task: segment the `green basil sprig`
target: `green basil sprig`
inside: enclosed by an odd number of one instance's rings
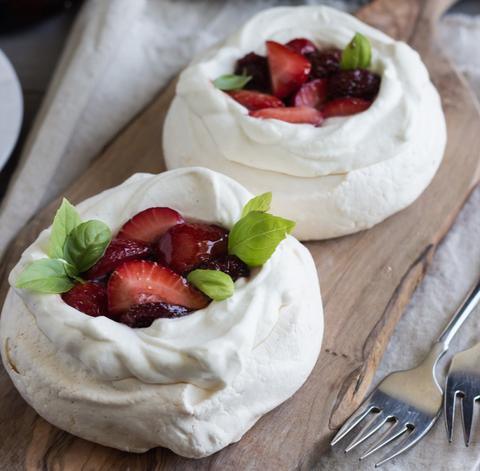
[[[263,265],[271,256],[281,241],[292,231],[295,226],[295,222],[279,217],[270,214],[257,211],[252,211],[238,221],[233,227],[229,235],[228,244],[228,249],[229,253],[235,255],[250,267],[257,267]]]
[[[232,296],[234,292],[234,283],[231,277],[227,274],[221,271],[204,269],[196,269],[189,273],[187,277],[188,281],[213,300],[220,301],[228,298]]]
[[[372,55],[372,49],[371,44],[368,38],[359,33],[356,33],[350,42],[342,52],[340,66],[342,70],[361,69],[366,69],[371,65]]]
[[[257,196],[248,201],[243,208],[240,219],[234,225],[229,234],[228,241],[228,254],[236,256],[250,267],[257,267],[263,265],[272,255],[280,243],[295,228],[295,222],[269,214],[272,197],[272,193],[268,192]],[[212,299],[218,301],[226,299],[234,293],[234,282],[229,275],[221,271],[197,269],[191,272],[187,277],[188,281]]]
[[[256,196],[246,203],[242,211],[241,217],[243,218],[245,216],[250,212],[254,211],[265,212],[269,211],[270,209],[272,198],[272,192],[268,192],[261,195]]]
[[[73,282],[66,272],[65,265],[61,260],[44,258],[35,261],[28,265],[16,280],[16,287],[49,294],[63,293],[71,289]]]
[[[105,223],[94,220],[83,222],[74,207],[64,198],[55,216],[52,226],[47,252],[49,257],[37,260],[28,265],[16,281],[16,287],[42,293],[57,294],[68,291],[73,285],[75,281],[83,281],[79,276],[96,263],[103,255],[111,240],[111,231]]]
[[[66,198],[64,198],[59,209],[57,211],[53,223],[47,252],[50,258],[63,258],[63,248],[68,234],[77,226],[81,223],[80,217],[75,209]]]
[[[214,86],[219,89],[225,91],[229,91],[238,89],[242,89],[252,78],[251,76],[243,75],[229,74],[220,76],[213,81]]]
[[[76,227],[69,233],[64,246],[64,259],[73,266],[77,268],[79,274],[84,272],[96,263],[102,256],[111,239],[111,232],[109,228],[105,223],[95,220],[92,220],[82,223]]]

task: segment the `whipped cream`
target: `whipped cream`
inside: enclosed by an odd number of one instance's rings
[[[300,387],[314,366],[320,349],[323,327],[322,308],[315,267],[309,251],[290,235],[280,245],[267,263],[253,272],[250,278],[237,280],[233,297],[178,319],[158,319],[149,328],[133,329],[104,317],[93,318],[65,304],[59,295],[47,295],[19,289],[11,289],[1,317],[2,356],[7,369],[19,391],[38,412],[53,424],[82,437],[110,446],[131,451],[144,451],[155,446],[167,446],[181,455],[194,457],[205,456],[240,438],[260,416],[286,399]],[[185,217],[230,228],[239,217],[243,206],[252,196],[240,185],[229,178],[206,169],[194,168],[173,171],[158,175],[137,174],[121,185],[86,200],[77,207],[82,219],[99,219],[108,224],[114,233],[133,215],[151,206],[170,206]],[[45,257],[50,229],[46,229],[25,252],[10,276],[12,287],[21,270],[31,261]],[[289,378],[288,385],[283,384],[286,373]],[[107,416],[102,412],[107,404],[109,412]],[[124,420],[127,406],[129,420]]]
[[[297,221],[296,236],[304,240],[338,236],[370,227],[414,201],[430,182],[441,160],[446,140],[445,123],[438,95],[418,54],[405,43],[396,41],[348,14],[323,6],[273,8],[259,13],[222,44],[196,59],[180,76],[175,97],[168,113],[164,129],[164,151],[168,168],[201,165],[224,173],[234,178],[255,193],[272,190],[274,194],[274,211]],[[320,47],[334,46],[344,48],[356,31],[370,38],[373,52],[372,69],[382,76],[380,91],[369,110],[352,116],[327,119],[320,128],[307,124],[292,124],[272,119],[267,120],[250,117],[246,108],[212,85],[212,79],[234,70],[235,61],[252,51],[265,56],[265,40],[273,40],[284,43],[297,37],[307,37]]]

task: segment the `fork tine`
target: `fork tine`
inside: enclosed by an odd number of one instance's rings
[[[399,422],[395,422],[381,437],[371,448],[366,451],[361,455],[360,460],[363,460],[383,447],[398,438],[406,432],[409,431],[405,424],[399,426]]]
[[[403,440],[378,462],[375,465],[375,467],[379,467],[383,465],[383,464],[401,454],[414,445],[421,439],[426,431],[421,432],[415,429],[410,432],[404,440]]]
[[[363,420],[367,414],[371,412],[374,407],[369,397],[357,410],[344,424],[339,430],[331,442],[331,446],[335,445]]]
[[[457,396],[457,391],[449,384],[448,380],[445,390],[444,407],[446,430],[447,428],[447,436],[450,443],[453,441],[454,419],[455,411]]]
[[[381,428],[385,424],[389,417],[382,412],[378,412],[380,413],[375,414],[372,418],[360,431],[353,439],[347,447],[346,446],[345,452],[349,452],[366,440]]]
[[[469,447],[472,426],[474,409],[474,405],[475,401],[470,399],[468,396],[464,396],[461,401],[462,419],[464,436],[465,446]]]

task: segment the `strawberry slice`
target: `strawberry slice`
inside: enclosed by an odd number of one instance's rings
[[[275,119],[291,123],[306,124],[310,124],[318,126],[324,121],[324,116],[321,112],[313,108],[302,106],[304,107],[269,108],[250,112],[250,116],[265,119]]]
[[[153,322],[155,320],[159,318],[177,318],[191,313],[188,309],[182,306],[163,303],[146,303],[131,306],[128,310],[119,317],[118,321],[133,328],[142,328],[149,327]]]
[[[369,108],[372,102],[368,100],[366,100],[359,98],[347,97],[345,98],[339,98],[328,102],[322,107],[322,112],[325,118],[344,116],[348,116],[356,114],[364,111]]]
[[[243,90],[236,90],[228,93],[231,97],[244,106],[249,110],[256,110],[265,108],[269,108],[284,107],[284,103],[278,98],[274,96],[255,91]]]
[[[285,44],[288,48],[297,53],[303,55],[318,51],[317,50],[316,46],[309,40],[305,38],[297,38],[292,40]]]
[[[132,305],[163,302],[183,306],[189,309],[201,309],[209,305],[209,300],[206,296],[191,285],[182,277],[170,269],[155,262],[143,260],[135,260],[126,262],[114,271],[109,280],[107,286],[109,311],[112,316],[117,316],[129,310]]]
[[[177,225],[168,230],[165,234],[158,242],[156,246],[156,250],[160,261],[168,266],[178,273],[183,274],[192,270],[203,262],[212,258],[223,256],[227,254],[227,248],[228,232],[219,226],[197,223],[184,223],[186,224]]]
[[[325,102],[327,98],[327,89],[328,81],[325,79],[318,79],[305,83],[296,94],[294,98],[294,106],[298,107],[305,106],[313,108],[317,108]]]
[[[152,207],[138,213],[123,225],[116,238],[134,240],[142,242],[151,243],[158,239],[171,227],[184,222],[182,216],[177,212],[172,209],[163,207]]]
[[[106,315],[108,311],[107,296],[107,292],[105,286],[101,284],[93,282],[75,284],[68,292],[62,294],[63,301],[74,308],[86,314],[94,317]]]
[[[125,239],[114,239],[110,243],[101,259],[97,261],[95,265],[89,269],[85,276],[86,279],[95,279],[100,278],[110,273],[127,260],[140,259],[145,258],[151,254],[151,249],[150,245],[140,241]]]
[[[299,89],[301,85],[307,81],[310,72],[311,66],[310,62],[303,56],[293,51],[288,47],[273,41],[267,41],[267,54],[270,71],[272,86],[274,95],[280,98],[284,98],[294,93]]]

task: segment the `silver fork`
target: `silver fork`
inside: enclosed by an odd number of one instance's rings
[[[457,310],[429,353],[421,363],[413,369],[395,372],[387,376],[339,430],[331,443],[332,447],[336,444],[365,419],[371,418],[356,435],[346,448],[344,452],[349,452],[382,429],[386,429],[378,440],[366,451],[360,456],[361,460],[369,456],[389,444],[395,445],[374,467],[378,467],[409,449],[421,440],[436,422],[442,411],[442,392],[435,375],[435,369],[438,362],[448,349],[451,340],[473,309],[473,302],[479,302],[476,296],[472,297],[474,289]]]
[[[454,422],[455,409],[457,398],[461,399],[460,403],[461,407],[463,428],[465,445],[469,446],[471,434],[475,401],[480,398],[480,343],[473,347],[462,352],[456,354],[453,358],[448,371],[445,383],[445,395],[444,404],[446,428],[449,441],[452,443]],[[467,299],[465,305],[465,309],[473,310],[480,300],[480,280],[473,289]]]

